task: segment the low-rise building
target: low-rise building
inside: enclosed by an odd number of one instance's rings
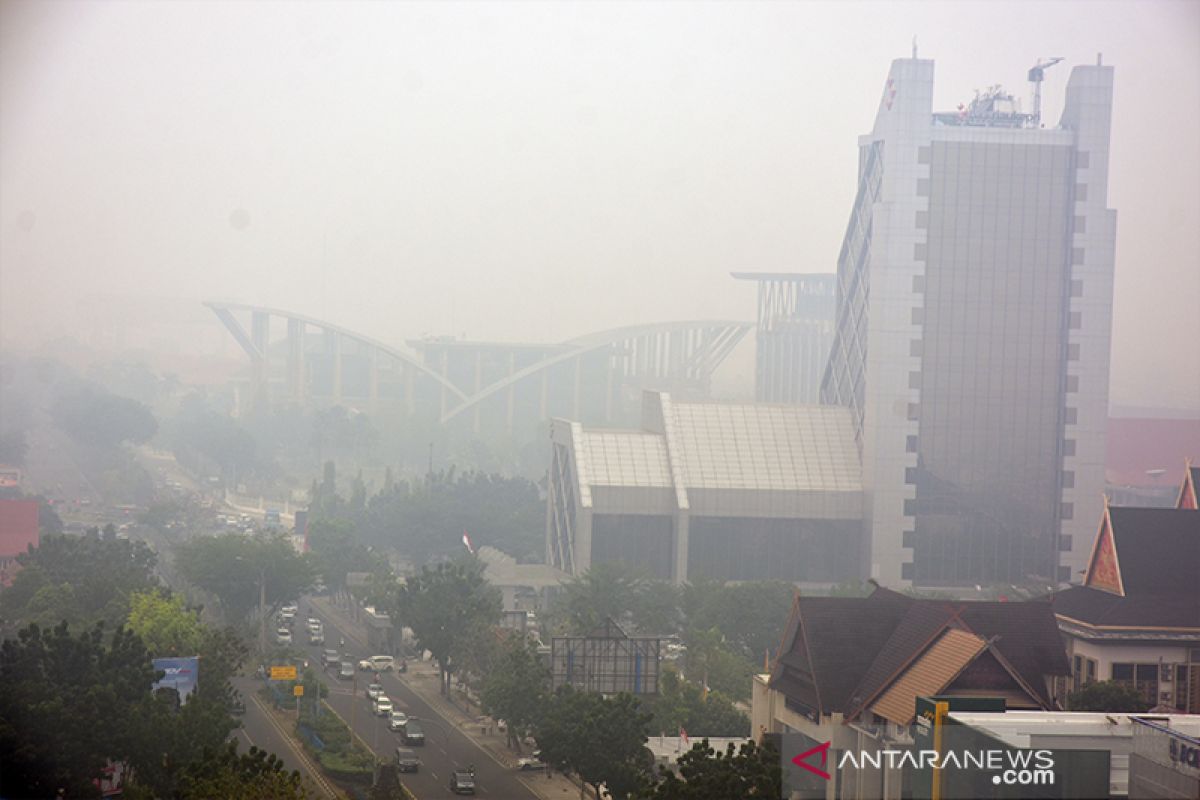
[[[1200,512],[1187,507],[1195,498],[1196,469],[1188,466],[1176,508],[1105,507],[1082,584],[1055,593],[1050,598],[1073,665],[1070,688],[1076,690],[1096,681],[1115,680],[1135,688],[1152,708],[1200,714]]]
[[[910,746],[918,696],[998,698],[1010,709],[1059,710],[1059,699],[1052,693],[1056,678],[1068,675],[1068,662],[1049,602],[1040,601],[1020,603],[923,600],[878,587],[868,598],[796,597],[785,636],[770,673],[754,677],[751,729],[757,734],[798,734],[811,748],[830,742],[829,756],[838,764],[837,755],[845,751],[868,752]],[[902,786],[899,770],[869,769],[832,769],[826,797],[883,797]]]

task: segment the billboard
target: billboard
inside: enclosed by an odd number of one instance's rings
[[[163,688],[173,688],[178,692],[180,703],[186,702],[187,698],[197,686],[199,656],[186,657],[154,658],[153,663],[154,668],[165,672],[164,677],[152,686],[152,690],[156,691]]]

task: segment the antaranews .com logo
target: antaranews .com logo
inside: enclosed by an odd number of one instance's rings
[[[811,740],[798,735],[783,735],[782,740],[785,777],[784,796],[825,796],[825,782],[832,780],[853,781],[857,787],[878,780],[882,770],[911,772],[914,786],[938,784],[942,798],[978,796],[981,782],[999,786],[1048,786],[1056,784],[1055,759],[1052,751],[1008,748],[992,749],[949,747],[938,750],[888,747],[876,750],[833,750],[830,740],[812,746]]]

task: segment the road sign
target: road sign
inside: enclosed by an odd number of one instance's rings
[[[304,686],[298,683],[293,690],[294,696],[299,697],[304,695]]]
[[[270,669],[270,680],[297,680],[297,668],[294,666],[272,666]]]

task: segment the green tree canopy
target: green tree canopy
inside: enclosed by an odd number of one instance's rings
[[[56,424],[79,443],[96,447],[116,447],[124,442],[139,443],[147,441],[155,435],[158,427],[157,422],[147,407],[135,400],[118,396],[94,387],[85,387],[61,396],[52,407],[51,414]]]
[[[735,707],[728,697],[718,692],[711,692],[705,697],[702,687],[683,678],[677,670],[667,667],[662,670],[659,680],[659,694],[646,699],[647,705],[653,716],[650,729],[672,735],[682,727],[693,737],[705,736],[720,737],[747,736],[750,731],[750,719]]]
[[[512,635],[504,644],[499,657],[484,680],[481,693],[483,710],[494,718],[506,720],[509,744],[520,750],[521,740],[532,733],[548,700],[551,674],[538,655],[535,646],[522,636]]]
[[[769,742],[757,746],[753,741],[745,742],[737,751],[731,742],[724,753],[714,750],[706,739],[697,743],[678,759],[678,776],[668,772],[649,795],[650,800],[728,800],[732,798],[778,798],[782,796],[782,772],[779,753]]]
[[[248,620],[259,603],[260,578],[264,584],[268,611],[273,611],[284,603],[297,598],[314,583],[315,572],[310,561],[297,552],[283,533],[261,533],[250,537],[234,532],[214,536],[198,537],[177,546],[176,565],[181,575],[197,587],[209,592],[218,598],[229,622],[238,623]]]
[[[54,797],[60,787],[71,797],[94,797],[100,794],[91,781],[98,779],[109,760],[124,761],[137,749],[138,730],[152,699],[149,688],[156,677],[148,655],[137,636],[119,628],[107,644],[102,624],[73,636],[65,623],[45,632],[35,624],[20,631],[16,639],[5,640],[0,648],[0,765],[0,795],[11,797]]]
[[[1129,685],[1113,681],[1100,681],[1068,694],[1067,701],[1068,710],[1075,711],[1136,713],[1143,713],[1151,707],[1142,694]]]
[[[221,748],[207,750],[201,758],[187,765],[180,779],[176,800],[210,800],[215,797],[230,800],[260,800],[265,797],[274,800],[307,800],[312,796],[306,789],[298,772],[288,770],[277,756],[252,746],[247,753],[238,754],[236,742],[230,742]]]
[[[144,542],[125,540],[102,540],[98,537],[48,535],[41,538],[39,546],[17,557],[24,568],[15,577],[13,585],[0,594],[0,612],[5,618],[23,624],[36,621],[48,628],[65,619],[76,624],[88,625],[101,620],[113,627],[124,622],[128,613],[131,594],[156,588],[159,584],[153,572],[158,557]]]
[[[152,657],[188,656],[198,653],[205,637],[205,628],[200,621],[198,613],[186,607],[183,597],[165,590],[138,592],[131,595],[127,627],[139,636]]]
[[[410,578],[397,594],[395,618],[405,621],[412,629],[419,645],[430,652],[437,661],[442,675],[441,687],[444,694],[448,691],[449,676],[454,666],[468,660],[468,653],[500,618],[501,610],[500,592],[483,579],[483,563],[474,557],[460,558],[456,561],[440,563],[434,567],[423,567],[420,574]]]
[[[649,767],[653,760],[645,746],[651,715],[642,709],[637,699],[625,692],[609,698],[600,695],[574,691],[570,686],[563,686],[553,695],[538,724],[536,738],[544,759],[559,770],[577,773],[583,782],[593,786],[597,800],[603,785],[614,798],[626,798],[644,792],[648,786]]]

